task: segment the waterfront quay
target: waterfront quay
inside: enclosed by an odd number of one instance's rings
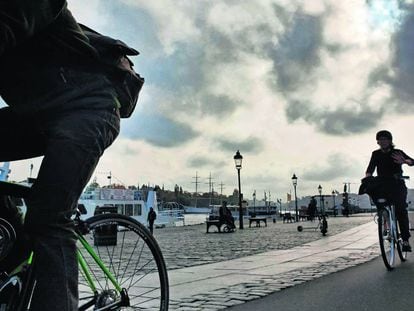
[[[266,296],[270,294],[373,259],[379,256],[377,232],[373,214],[356,214],[349,217],[329,217],[328,235],[324,238],[319,230],[309,229],[302,232],[297,232],[297,226],[301,225],[305,228],[315,227],[317,222],[282,223],[279,219],[275,224],[269,218],[267,227],[246,227],[233,233],[206,233],[206,225],[199,225],[159,229],[154,232],[163,252],[169,272],[171,310],[220,310]]]

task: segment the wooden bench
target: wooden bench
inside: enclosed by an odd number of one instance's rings
[[[223,233],[224,232],[233,232],[234,230],[228,222],[219,220],[207,220],[206,223],[206,233],[209,233],[209,230],[210,226],[216,226],[218,230],[219,233],[223,232],[221,230],[221,228],[224,224],[225,226]]]
[[[283,223],[288,222],[293,222],[295,221],[295,217],[291,215],[293,214],[289,213],[284,213],[283,216]]]
[[[249,229],[251,226],[252,222],[255,222],[256,223],[256,227],[260,227],[260,223],[262,220],[267,228],[267,218],[263,217],[252,217],[250,218],[249,219]]]
[[[298,216],[300,222],[301,221],[305,221],[309,220],[309,215],[306,213],[304,213],[300,212]]]

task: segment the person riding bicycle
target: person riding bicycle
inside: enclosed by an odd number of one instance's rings
[[[391,181],[385,195],[391,199],[395,207],[397,217],[401,232],[401,237],[403,241],[403,251],[411,251],[411,247],[409,241],[410,236],[409,227],[409,223],[406,200],[407,198],[407,189],[404,181],[402,178],[403,173],[401,165],[406,164],[410,166],[414,166],[414,160],[402,151],[394,147],[392,134],[386,130],[382,130],[376,133],[376,139],[380,149],[373,151],[369,164],[366,170],[366,177],[371,177],[376,169],[378,177],[389,179]]]
[[[31,311],[78,311],[78,269],[74,228],[71,217],[81,193],[89,180],[103,152],[118,137],[120,124],[119,105],[114,88],[104,74],[91,65],[96,62],[97,52],[91,45],[67,7],[67,0],[47,0],[25,1],[5,0],[0,3],[0,94],[8,106],[0,110],[0,128],[2,144],[0,151],[0,162],[44,156],[37,178],[33,185],[31,194],[27,201],[27,211],[24,222],[24,232],[33,244],[26,247],[34,250],[34,271],[37,282],[31,303]],[[15,257],[15,266],[19,265],[25,258]]]

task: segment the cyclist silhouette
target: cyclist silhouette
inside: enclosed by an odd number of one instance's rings
[[[401,178],[403,174],[402,165],[406,164],[410,166],[414,165],[414,160],[402,151],[394,147],[392,134],[389,131],[383,130],[376,133],[376,139],[380,149],[373,151],[369,164],[366,170],[366,177],[372,176],[376,168],[378,177],[388,178],[390,181],[387,185],[387,189],[385,194],[395,204],[396,215],[401,231],[401,237],[403,241],[403,251],[411,251],[411,247],[409,243],[410,234],[409,229],[409,223],[406,200],[407,198],[407,189],[404,180]]]
[[[38,175],[28,199],[24,227],[25,235],[30,238],[34,252],[34,269],[37,282],[30,310],[55,311],[73,311],[78,309],[78,268],[76,254],[76,242],[71,216],[80,195],[88,181],[105,149],[112,143],[119,133],[119,117],[118,104],[113,87],[103,73],[89,65],[95,62],[96,50],[91,46],[69,10],[65,0],[12,1],[7,0],[0,7],[0,94],[8,106],[0,110],[0,127],[2,146],[0,150],[0,162],[44,156]],[[25,258],[15,258],[15,265],[19,264]]]

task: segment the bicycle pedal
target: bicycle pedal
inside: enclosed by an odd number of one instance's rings
[[[0,285],[0,305],[2,308],[5,303],[6,307],[10,301],[10,298],[19,293],[22,289],[22,282],[19,276],[13,275]],[[0,311],[2,310],[0,307]]]

